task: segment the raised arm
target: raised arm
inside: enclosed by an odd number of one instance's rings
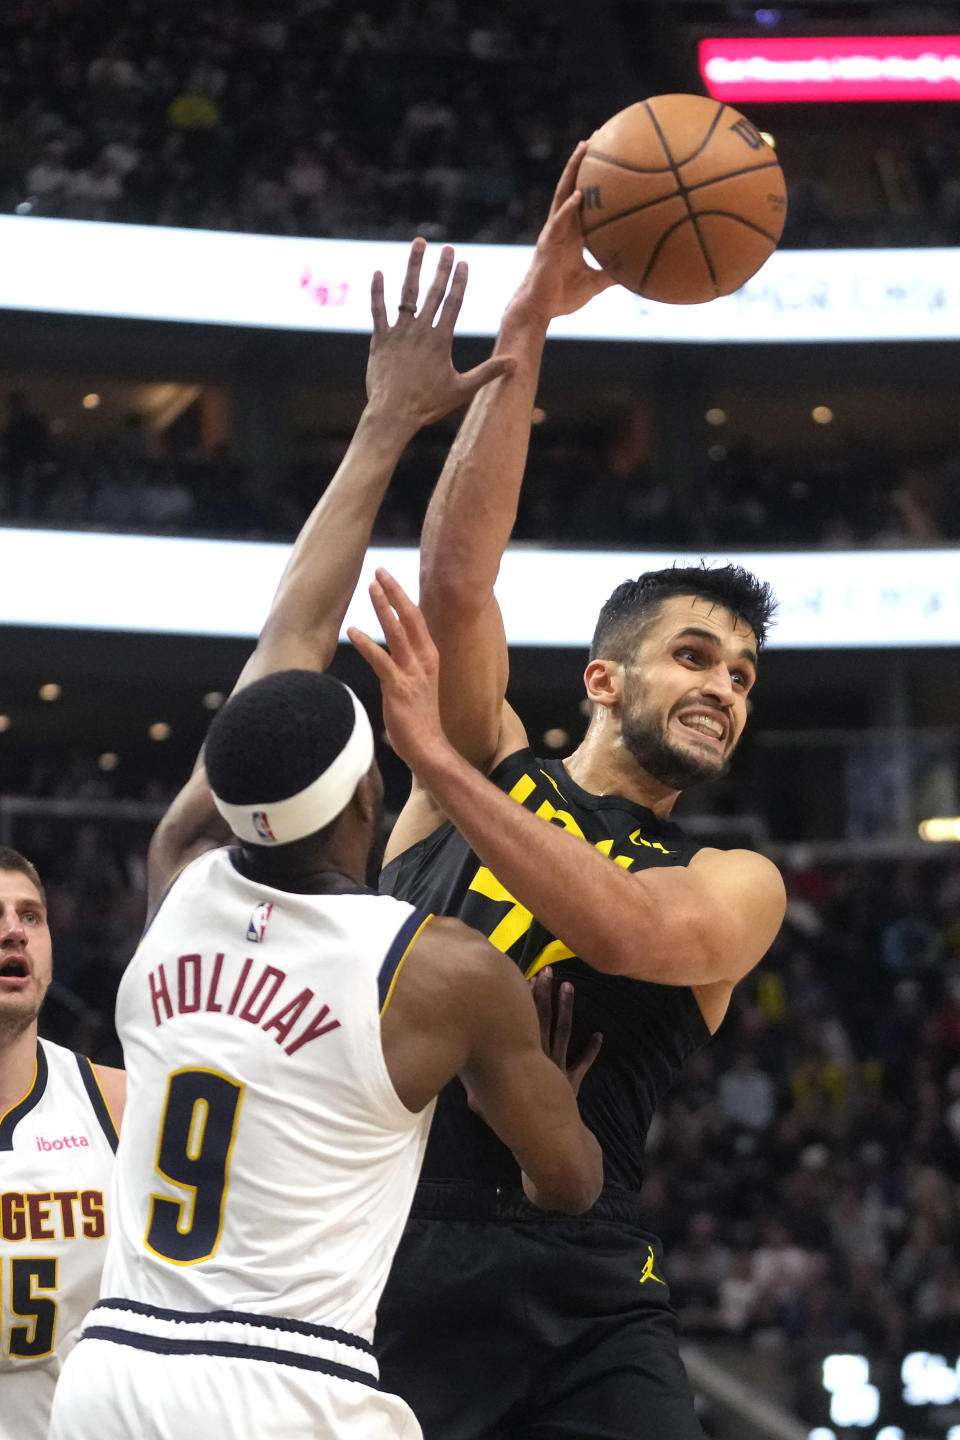
[[[539,237],[529,271],[505,312],[494,353],[514,356],[515,369],[478,394],[465,417],[430,502],[423,527],[421,547],[420,604],[441,656],[440,699],[444,728],[455,746],[471,763],[484,770],[524,743],[523,728],[504,702],[508,676],[507,646],[494,588],[502,556],[513,528],[527,456],[531,421],[548,325],[553,317],[576,311],[614,280],[585,263],[575,180],[585,142],[572,155],[557,186],[548,220]]]
[[[786,908],[783,882],[775,866],[763,856],[744,850],[699,852],[689,864],[629,873],[577,837],[544,821],[514,802],[456,753],[441,729],[437,701],[437,653],[419,610],[387,572],[379,571],[371,594],[390,649],[389,655],[360,632],[350,630],[351,639],[379,675],[384,697],[384,716],[390,741],[481,859],[515,897],[571,951],[599,970],[667,984],[730,987],[761,959],[778,932]]]
[[[579,1213],[594,1203],[602,1184],[602,1158],[597,1139],[580,1120],[574,1089],[564,1073],[543,1050],[537,1013],[531,996],[516,967],[473,930],[454,919],[434,919],[419,933],[381,1021],[386,1064],[399,1097],[412,1111],[419,1111],[457,1073],[469,1090],[472,1104],[514,1155],[523,1173],[524,1188],[531,1201],[544,1208]]]
[[[445,246],[420,313],[416,313],[425,241],[418,239],[412,245],[396,324],[387,323],[382,273],[376,271],[372,284],[373,332],[366,375],[367,403],[341,465],[297,538],[255,649],[237,681],[236,690],[265,675],[288,668],[326,669],[335,652],[342,621],[358,580],[371,529],[390,478],[407,443],[420,428],[466,403],[482,385],[507,371],[513,362],[503,353],[460,375],[453,367],[451,353],[453,333],[467,281],[466,264],[453,265],[453,250]],[[212,803],[201,758],[189,782],[173,802],[152,838],[148,860],[148,914],[152,912],[170,879],[190,858],[225,841],[227,832]]]

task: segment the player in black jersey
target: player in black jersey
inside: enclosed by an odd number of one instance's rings
[[[516,370],[481,393],[468,411],[428,511],[422,541],[421,604],[439,653],[439,705],[447,744],[432,696],[434,653],[418,612],[385,573],[372,590],[394,659],[357,638],[382,679],[390,738],[419,780],[390,840],[382,885],[393,894],[474,923],[530,975],[549,968],[576,990],[573,1053],[602,1031],[602,1048],[579,1091],[583,1113],[604,1147],[606,1188],[596,1207],[579,1222],[538,1218],[521,1198],[516,1171],[455,1084],[442,1096],[413,1214],[381,1306],[377,1341],[384,1383],[405,1396],[420,1416],[427,1440],[623,1440],[643,1434],[662,1440],[690,1440],[702,1434],[680,1360],[659,1243],[637,1223],[643,1144],[653,1110],[689,1055],[719,1026],[734,985],[766,952],[781,924],[786,900],[776,867],[756,853],[698,848],[668,818],[681,790],[724,771],[740,737],[772,602],[767,587],[737,569],[661,571],[619,587],[602,612],[584,679],[593,714],[584,743],[564,762],[538,760],[506,699],[507,651],[493,585],[516,512],[543,344],[550,318],[577,309],[608,282],[584,264],[575,180],[580,148],[564,173],[528,274],[504,316],[497,349],[517,358]]]

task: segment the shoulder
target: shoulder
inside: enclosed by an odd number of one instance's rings
[[[470,978],[485,974],[504,965],[513,970],[512,964],[479,932],[455,917],[433,915],[420,931],[412,949],[425,964],[456,977]]]
[[[526,987],[515,965],[476,930],[454,917],[433,917],[420,931],[411,949],[418,957],[417,969],[422,979],[429,982],[436,993],[462,1004],[486,1006],[489,1000],[496,1000],[507,988]]]

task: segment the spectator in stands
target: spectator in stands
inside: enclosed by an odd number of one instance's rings
[[[767,1129],[773,1120],[775,1112],[775,1087],[771,1076],[759,1067],[752,1052],[744,1049],[736,1056],[733,1067],[722,1076],[718,1088],[718,1096],[721,1110],[728,1121],[745,1129],[759,1132]]]

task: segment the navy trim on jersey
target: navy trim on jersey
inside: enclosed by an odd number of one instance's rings
[[[115,1154],[118,1144],[118,1134],[90,1061],[87,1057],[74,1053],[83,1084],[97,1119],[112,1149]]]
[[[429,912],[415,909],[398,931],[383,961],[378,974],[378,986],[379,1008],[382,1011],[395,975],[415,935],[431,916]]]
[[[0,1150],[12,1150],[14,1134],[17,1125],[40,1101],[44,1094],[48,1078],[48,1064],[41,1044],[38,1039],[36,1057],[36,1071],[33,1085],[27,1095],[7,1112],[0,1123]]]
[[[203,1312],[185,1311],[155,1306],[125,1298],[106,1297],[96,1301],[95,1310],[112,1309],[179,1323],[231,1322],[317,1338],[354,1347],[373,1356],[374,1346],[360,1336],[336,1328],[293,1319],[225,1309]]]
[[[85,1327],[80,1340],[98,1339],[163,1355],[204,1355],[262,1361],[301,1368],[361,1383],[372,1389],[380,1388],[376,1377],[364,1371],[323,1358],[261,1346],[225,1341],[180,1340],[130,1332],[113,1327],[96,1325]]]

